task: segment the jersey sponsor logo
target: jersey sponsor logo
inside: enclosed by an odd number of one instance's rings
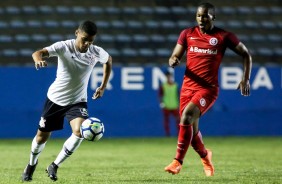
[[[206,104],[206,100],[203,98],[201,98],[199,102],[200,102],[200,105],[204,107]]]
[[[81,111],[82,116],[86,116],[87,117],[88,116],[88,112],[86,108],[80,108],[80,113]]]
[[[207,54],[211,54],[216,55],[217,53],[217,49],[213,50],[209,49],[204,49],[196,47],[192,47],[191,45],[190,50],[190,52],[201,53]]]
[[[42,128],[45,128],[45,125],[46,119],[43,117],[42,116],[39,122],[39,126]]]
[[[218,39],[213,37],[213,39],[212,37],[209,41],[210,45],[214,45],[212,46],[217,45],[218,41]]]
[[[195,40],[199,38],[196,37],[190,37],[191,40]]]

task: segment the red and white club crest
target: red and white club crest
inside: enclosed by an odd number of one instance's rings
[[[200,101],[200,105],[204,107],[206,104],[206,100],[203,98],[201,98]]]
[[[213,39],[212,37],[209,41],[210,45],[217,45],[218,41],[218,39],[213,37]]]

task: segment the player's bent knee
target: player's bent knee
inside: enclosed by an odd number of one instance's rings
[[[36,142],[39,144],[43,144],[47,141],[51,134],[51,132],[43,132],[39,130],[38,131],[36,137]]]
[[[72,132],[74,135],[81,138],[82,136],[80,132],[80,130],[76,130]]]
[[[180,124],[185,125],[192,125],[194,121],[193,122],[193,117],[191,115],[187,114],[183,114],[180,121]]]
[[[198,108],[194,108],[190,109],[189,108],[185,108],[185,109],[182,114],[180,121],[180,124],[187,125],[193,125],[193,124],[197,119],[198,117],[199,119],[200,114],[200,110]]]

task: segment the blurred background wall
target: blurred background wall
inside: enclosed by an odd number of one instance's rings
[[[31,56],[33,51],[49,45],[57,41],[74,38],[74,32],[80,21],[87,19],[95,21],[99,30],[96,40],[96,44],[106,49],[114,59],[114,73],[112,81],[114,87],[106,92],[104,98],[95,102],[90,100],[89,107],[91,114],[105,121],[108,136],[163,136],[162,118],[157,99],[157,90],[151,86],[154,80],[160,83],[163,78],[153,79],[152,70],[164,71],[167,66],[167,62],[181,30],[187,27],[195,25],[195,12],[199,1],[175,0],[109,0],[105,1],[95,0],[89,0],[75,1],[71,0],[51,1],[43,0],[39,1],[27,0],[23,1],[13,0],[0,1],[0,72],[1,76],[0,83],[1,88],[0,95],[0,122],[1,126],[0,137],[28,137],[34,135],[48,87],[55,77],[55,71],[56,63],[54,59],[48,59],[50,68],[34,71]],[[252,86],[252,96],[248,98],[241,97],[239,92],[234,89],[232,82],[238,82],[227,76],[235,73],[240,65],[242,59],[227,49],[220,73],[221,91],[219,98],[215,105],[202,119],[203,133],[210,135],[282,135],[281,118],[282,77],[281,73],[282,53],[282,1],[278,0],[223,1],[217,0],[210,0],[216,7],[217,18],[214,25],[236,33],[239,38],[250,50],[253,57],[254,69],[251,80]],[[128,68],[133,68],[133,75],[140,75],[144,81],[130,81],[138,86],[142,83],[146,86],[141,89],[125,89],[121,87],[122,80],[131,80],[123,78],[121,73]],[[176,80],[180,84],[183,75],[184,65],[176,69]],[[95,87],[90,83],[89,95],[91,96]],[[56,136],[63,136],[70,131],[66,129]],[[14,127],[18,128],[22,132],[15,135]],[[231,83],[227,85],[229,78]]]
[[[21,1],[15,0],[5,0],[0,2],[0,46],[1,44],[0,61],[1,65],[32,65],[30,61],[30,55],[34,50],[50,44],[56,41],[74,37],[74,31],[80,21],[87,19],[93,20],[97,23],[99,30],[99,34],[96,41],[97,45],[107,48],[108,52],[115,58],[115,63],[128,64],[166,64],[171,51],[175,44],[181,30],[195,24],[195,11],[199,1],[195,0],[137,0],[133,1],[129,0],[108,0],[104,1],[96,0],[84,0],[80,1],[68,0],[53,1],[45,0],[38,1],[30,0]],[[254,62],[258,64],[275,63],[281,63],[282,51],[282,36],[281,32],[282,26],[282,11],[281,9],[282,1],[278,0],[251,0],[247,1],[241,0],[227,0],[223,1],[219,0],[210,0],[217,7],[216,12],[217,16],[215,25],[234,32],[250,49],[254,58]],[[234,62],[238,62],[239,58],[230,51],[226,52],[225,63]]]

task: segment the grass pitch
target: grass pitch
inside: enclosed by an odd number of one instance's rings
[[[58,171],[58,184],[87,184],[91,183],[104,184],[142,184],[146,183],[159,184],[220,183],[253,184],[251,183],[271,184],[282,183],[282,163],[281,159],[282,147],[282,137],[206,137],[204,140],[207,147],[213,149],[213,160],[216,172],[214,177],[205,177],[199,157],[190,147],[184,162],[183,168],[179,175],[172,175],[164,172],[164,167],[171,162],[175,154],[176,146],[176,137],[172,138],[125,138],[121,139],[111,138],[104,138],[98,142],[90,142],[84,141],[78,150],[67,160],[62,164]],[[1,160],[0,169],[0,184],[12,184],[21,183],[20,177],[28,161],[31,143],[31,139],[27,140],[20,140],[0,140],[0,156]],[[36,184],[53,183],[47,176],[45,169],[55,158],[64,143],[64,139],[52,139],[51,137],[47,144],[39,159],[39,163],[33,177],[32,183]]]

